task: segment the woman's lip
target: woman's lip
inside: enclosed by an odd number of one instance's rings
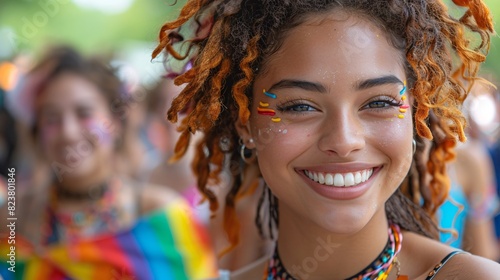
[[[378,174],[382,167],[375,167],[371,176],[368,180],[355,186],[345,187],[339,187],[324,185],[314,181],[304,174],[304,169],[300,170],[301,171],[297,170],[297,173],[300,175],[310,188],[318,194],[324,197],[335,200],[349,200],[357,198],[363,195],[372,185],[373,180]]]
[[[297,168],[295,169],[299,172],[303,172],[305,170],[316,172],[329,173],[350,173],[364,170],[369,169],[375,169],[379,167],[373,164],[363,163],[351,163],[347,164],[331,164],[318,166],[314,166]]]

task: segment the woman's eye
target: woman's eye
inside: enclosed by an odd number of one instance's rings
[[[281,106],[278,106],[278,110],[284,112],[300,112],[313,111],[317,110],[313,107],[307,104],[304,104],[301,103],[297,104],[293,104]]]
[[[290,107],[290,111],[295,111],[300,112],[307,111],[311,111],[314,109],[310,106],[305,104],[301,104],[299,105],[295,105]]]
[[[377,100],[369,102],[366,106],[368,108],[372,109],[376,109],[390,107],[398,107],[402,105],[402,104],[391,99],[392,100]]]
[[[380,108],[389,106],[389,104],[385,101],[373,101],[375,102],[371,102],[367,105],[371,108]]]
[[[42,123],[46,124],[47,125],[57,124],[59,122],[59,118],[57,114],[45,114],[41,116]]]

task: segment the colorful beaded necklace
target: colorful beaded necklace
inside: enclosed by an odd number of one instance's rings
[[[50,201],[47,210],[47,222],[45,225],[45,233],[44,244],[51,244],[59,242],[62,234],[69,243],[82,237],[115,230],[118,226],[118,219],[120,215],[119,211],[116,205],[116,195],[120,187],[120,183],[118,179],[113,179],[99,190],[100,194],[89,194],[92,199],[89,202],[89,206],[81,211],[77,211],[73,213],[60,213],[57,211],[58,207],[58,191],[53,187],[51,192]],[[80,200],[76,196],[75,200]]]
[[[389,235],[387,243],[384,249],[375,260],[360,272],[346,279],[351,280],[371,280],[375,279],[380,280],[386,280],[393,266],[396,266],[398,279],[399,280],[407,279],[407,276],[399,276],[399,263],[396,256],[401,249],[402,239],[402,234],[398,225],[390,224],[388,231],[388,235]],[[278,252],[277,245],[276,247],[273,256],[269,262],[264,277],[265,280],[296,280],[286,269],[283,265]]]

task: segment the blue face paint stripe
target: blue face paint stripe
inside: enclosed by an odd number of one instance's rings
[[[275,99],[277,98],[276,94],[275,94],[265,91],[264,94],[269,97]]]

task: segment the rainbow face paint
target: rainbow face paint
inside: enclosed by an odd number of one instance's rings
[[[259,106],[257,109],[257,113],[261,115],[269,116],[274,117],[270,119],[274,122],[280,122],[281,120],[281,118],[277,117],[275,117],[276,113],[276,111],[272,109],[268,108],[269,107],[269,103],[261,101],[259,102]],[[277,97],[277,95],[273,93],[267,92],[264,88],[263,90],[263,94],[267,97],[274,99],[278,98]]]
[[[269,109],[261,108],[260,107],[258,108],[257,109],[258,114],[263,115],[271,116],[275,116],[276,112],[272,109]]]
[[[402,119],[405,117],[404,113],[406,113],[408,108],[409,108],[409,105],[405,104],[403,104],[403,105],[399,107],[399,114],[396,116],[400,119]],[[406,85],[406,81],[403,82],[403,87],[400,91],[399,94],[401,95],[401,99],[403,102],[405,101],[407,97],[403,94],[405,93],[407,89]]]
[[[406,87],[405,85],[401,91],[400,90],[400,95],[403,95],[406,91]]]
[[[264,95],[273,99],[276,99],[277,97],[277,95],[266,91],[264,88],[263,91]]]

